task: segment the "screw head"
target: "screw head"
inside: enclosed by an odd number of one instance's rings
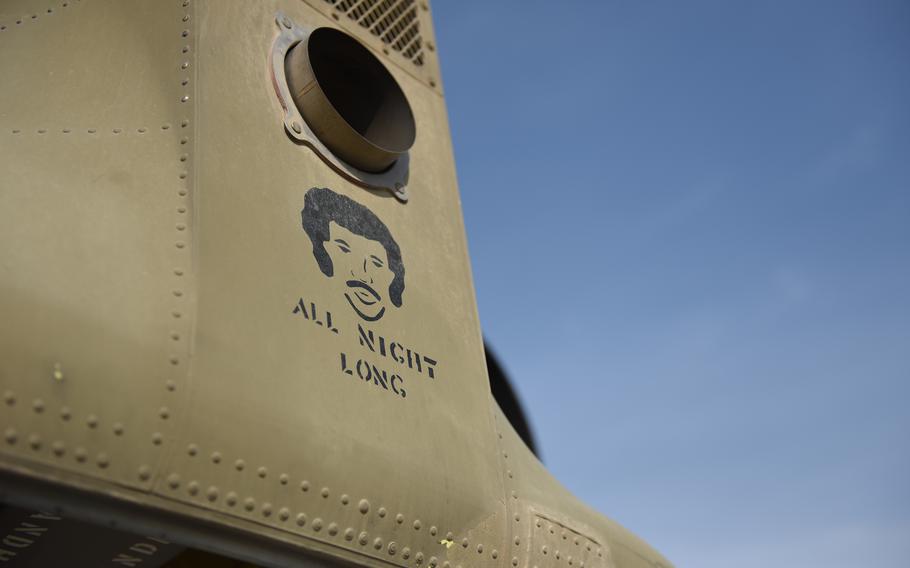
[[[292,123],[291,127],[294,132],[298,134],[302,133],[302,128],[300,124],[296,121]]]

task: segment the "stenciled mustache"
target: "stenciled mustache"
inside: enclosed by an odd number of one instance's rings
[[[355,288],[361,288],[365,290],[373,296],[377,301],[380,300],[380,296],[372,287],[365,283],[361,281],[357,280],[347,280],[346,283],[348,287]]]

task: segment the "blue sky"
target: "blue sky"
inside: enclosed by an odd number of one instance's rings
[[[433,9],[482,324],[529,409],[548,467],[577,495],[638,533],[681,567],[905,567],[910,556],[910,154],[910,3],[885,1],[713,2],[698,1],[508,2],[435,0]]]

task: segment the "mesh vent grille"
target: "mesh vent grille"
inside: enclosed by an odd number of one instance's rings
[[[424,65],[423,41],[421,37],[416,0],[323,0],[333,6],[336,11],[342,13],[378,38],[385,44],[401,54],[419,68]]]

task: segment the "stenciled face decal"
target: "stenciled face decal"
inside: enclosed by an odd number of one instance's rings
[[[329,225],[330,240],[325,247],[333,263],[335,278],[344,278],[347,289],[344,296],[357,314],[366,321],[377,321],[385,314],[388,297],[388,291],[395,276],[388,266],[388,257],[385,249],[379,241],[371,240],[353,233],[332,220]]]
[[[302,213],[302,225],[312,244],[314,257],[324,275],[340,281],[346,301],[360,318],[369,322],[378,321],[386,314],[388,307],[401,307],[405,272],[399,247],[383,222],[369,209],[345,196],[336,193],[326,188],[313,188],[306,193]]]
[[[386,225],[369,209],[353,200],[326,188],[312,188],[306,192],[301,217],[303,230],[309,238],[313,256],[321,272],[333,282],[329,292],[331,299],[305,293],[298,298],[291,311],[294,316],[311,323],[310,329],[335,338],[339,345],[337,372],[343,377],[351,377],[403,399],[407,398],[409,389],[418,384],[413,378],[418,376],[434,383],[440,375],[439,360],[401,335],[401,328],[380,323],[383,317],[402,306],[405,287],[405,271],[400,249]],[[333,317],[335,306],[346,311],[349,307],[357,317],[352,319]]]

